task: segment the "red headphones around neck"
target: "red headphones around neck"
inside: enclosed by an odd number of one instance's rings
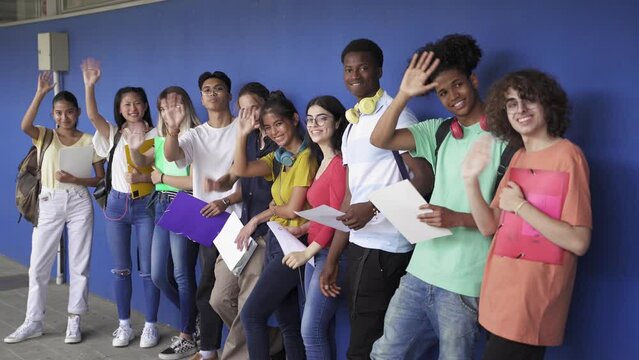
[[[458,118],[454,118],[450,125],[450,129],[452,136],[456,139],[461,139],[464,137],[464,133],[463,128],[457,119]],[[479,122],[482,130],[487,131],[489,130],[487,120],[485,115],[482,115]]]

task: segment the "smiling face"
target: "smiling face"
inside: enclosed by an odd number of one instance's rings
[[[313,142],[323,146],[331,143],[331,140],[335,132],[338,125],[336,122],[335,117],[327,110],[318,105],[312,105],[307,112],[307,119],[306,123],[309,136]]]
[[[345,84],[349,92],[359,100],[366,97],[374,96],[377,91],[380,87],[379,81],[382,75],[382,70],[378,65],[370,52],[349,52],[344,56],[343,65],[344,70],[343,74]]]
[[[296,137],[296,127],[299,120],[297,117],[291,120],[275,113],[267,113],[262,116],[262,126],[266,135],[274,141],[279,146],[291,151],[289,148],[291,143]]]
[[[147,110],[147,104],[143,102],[143,99],[136,93],[132,92],[128,92],[122,95],[119,107],[119,110],[124,119],[128,122],[133,122],[144,121],[143,117]]]
[[[201,98],[203,106],[208,110],[218,112],[228,110],[229,106],[229,102],[231,99],[231,95],[225,83],[221,79],[215,78],[209,78],[202,84],[201,93]]]
[[[440,101],[445,108],[457,118],[463,118],[471,114],[479,104],[477,89],[478,82],[476,76],[473,74],[469,77],[460,71],[455,69],[442,71],[434,80],[439,84],[435,90]]]
[[[80,110],[71,103],[65,100],[56,101],[53,105],[53,109],[52,114],[57,127],[64,129],[75,129],[77,124],[78,119],[80,114]]]
[[[543,136],[547,135],[547,123],[545,117],[543,106],[539,102],[522,99],[516,90],[509,88],[505,95],[506,99],[505,104],[507,114],[509,122],[515,131],[521,134],[522,138],[530,137]]]

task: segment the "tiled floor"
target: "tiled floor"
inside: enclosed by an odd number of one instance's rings
[[[56,360],[115,359],[119,360],[158,359],[158,353],[168,346],[171,336],[176,335],[177,331],[167,326],[159,326],[161,341],[159,345],[150,349],[139,349],[139,333],[144,322],[140,313],[134,313],[132,319],[134,327],[137,331],[136,339],[127,348],[115,348],[111,346],[112,334],[117,320],[115,304],[92,295],[90,312],[82,317],[83,342],[73,345],[65,344],[64,339],[66,328],[66,315],[68,286],[64,285],[57,286],[53,281],[49,287],[44,336],[15,344],[6,344],[0,341],[0,360],[16,360],[20,359],[37,360],[51,359]],[[3,338],[15,330],[24,319],[28,286],[27,268],[5,257],[0,254],[0,336]]]

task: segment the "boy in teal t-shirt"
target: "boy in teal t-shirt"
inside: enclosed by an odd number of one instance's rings
[[[421,207],[425,212],[418,216],[420,220],[432,226],[449,228],[453,235],[424,241],[417,244],[404,277],[389,306],[385,320],[383,336],[374,343],[371,359],[406,358],[410,355],[420,358],[439,344],[439,358],[471,359],[478,333],[477,312],[481,281],[490,239],[479,232],[473,219],[461,172],[461,164],[471,144],[487,130],[484,108],[478,93],[478,79],[473,72],[481,56],[481,50],[471,36],[454,34],[446,36],[437,42],[428,44],[415,53],[401,83],[399,92],[371,135],[371,144],[390,150],[410,150],[412,156],[425,158],[434,166],[435,182],[430,204]],[[455,117],[446,124],[444,119],[429,120],[404,129],[395,130],[398,114],[412,97],[435,91],[442,105]],[[506,145],[501,142],[494,142],[491,162],[479,181],[482,196],[488,201],[492,199],[501,155]],[[440,126],[450,126],[449,130],[437,151],[437,132]]]

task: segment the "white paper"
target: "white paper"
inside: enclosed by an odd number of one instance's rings
[[[421,241],[449,235],[453,234],[449,229],[431,226],[419,221],[416,216],[427,211],[417,209],[421,206],[427,203],[410,182],[409,180],[404,180],[385,188],[375,191],[369,195],[369,199],[375,206],[409,242],[414,244]]]
[[[336,220],[337,217],[344,215],[344,213],[338,210],[326,205],[321,205],[317,207],[312,209],[296,212],[295,213],[299,216],[304,218],[318,223],[344,232],[348,232],[351,230],[340,221]]]
[[[235,213],[231,212],[223,228],[213,242],[230,271],[232,271],[245,254],[248,249],[238,250],[235,240],[240,231],[244,225]],[[250,238],[249,242],[254,242],[253,238]]]
[[[83,146],[81,147],[72,147],[62,148],[59,152],[59,160],[60,170],[64,171],[78,178],[90,178],[91,174],[93,155],[93,146]]]
[[[280,245],[284,254],[287,255],[292,252],[304,251],[307,247],[298,239],[285,229],[282,225],[274,221],[270,221],[266,223],[270,229]],[[312,258],[307,262],[313,266],[314,266],[314,258]]]

